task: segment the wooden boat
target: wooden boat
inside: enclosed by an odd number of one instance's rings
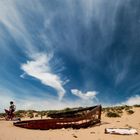
[[[49,119],[31,120],[21,121],[13,123],[15,126],[24,128],[33,129],[39,129],[44,130],[53,129],[70,128],[78,129],[81,128],[85,128],[93,125],[100,122],[101,118],[101,105],[97,106],[95,106],[86,108],[76,109],[72,111],[67,112],[66,114],[73,114],[74,117],[66,117],[62,116],[66,113],[57,113],[56,117],[52,116],[54,117]],[[79,114],[80,115],[75,115],[75,114]],[[57,117],[58,116],[60,117]]]

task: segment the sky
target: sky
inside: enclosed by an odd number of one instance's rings
[[[103,106],[127,104],[129,105],[140,104],[140,7],[140,0],[65,0],[29,0],[31,1],[25,0],[0,0],[0,104],[1,102],[0,111],[8,107],[10,100],[14,101],[18,109],[34,109],[38,110],[59,109],[67,107],[90,106],[98,104],[102,104]]]

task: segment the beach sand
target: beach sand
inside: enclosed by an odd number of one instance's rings
[[[0,120],[0,140],[77,140],[75,139],[80,140],[140,140],[140,108],[134,108],[132,109],[136,112],[134,114],[130,115],[129,115],[124,112],[122,117],[118,118],[109,118],[102,114],[101,125],[97,125],[86,129],[77,129],[79,130],[72,129],[68,129],[48,130],[32,130],[21,128],[20,128],[13,126],[13,122],[12,121],[8,121]],[[123,135],[105,134],[104,132],[105,128],[129,128],[127,127],[132,127],[136,129],[138,131],[138,135]]]

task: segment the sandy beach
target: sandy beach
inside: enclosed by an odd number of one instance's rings
[[[122,117],[118,118],[109,118],[104,115],[106,114],[102,114],[101,124],[85,129],[77,129],[79,130],[72,129],[68,129],[48,130],[32,130],[21,128],[20,128],[13,126],[13,122],[11,121],[0,120],[0,140],[58,140],[76,140],[74,139],[81,140],[87,140],[85,139],[92,140],[133,140],[140,140],[140,121],[139,117],[140,113],[140,108],[134,108],[132,109],[136,112],[134,114],[130,115],[124,112]],[[105,128],[128,128],[130,127],[134,128],[138,131],[138,135],[123,135],[105,134],[104,132]]]

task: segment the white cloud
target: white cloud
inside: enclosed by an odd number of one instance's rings
[[[134,96],[133,96],[129,98],[128,99],[128,100],[120,104],[128,105],[131,105],[140,104],[140,95],[136,95]]]
[[[95,91],[89,91],[85,93],[82,93],[80,90],[74,89],[71,90],[72,94],[75,94],[73,95],[77,96],[82,99],[85,100],[89,100],[96,99],[97,92]]]
[[[29,61],[28,60],[26,64],[22,64],[21,68],[26,74],[36,78],[42,82],[43,84],[51,87],[55,89],[58,93],[58,94],[60,101],[63,97],[65,93],[65,89],[63,87],[63,81],[61,81],[60,77],[52,72],[51,69],[50,65],[49,67],[49,62],[52,56],[48,56],[45,54],[41,53],[39,54],[35,56],[34,56],[33,60]]]
[[[108,106],[116,106],[127,105],[132,106],[138,104],[140,104],[140,95],[135,95],[128,98],[129,99],[122,101],[124,102],[120,102],[116,104],[109,104],[103,103],[103,107],[104,105],[105,107]]]

